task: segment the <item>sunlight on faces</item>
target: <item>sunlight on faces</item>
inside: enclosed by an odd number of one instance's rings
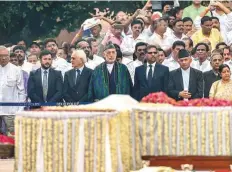
[[[37,56],[35,55],[31,55],[29,56],[28,57],[28,62],[34,64],[36,64],[38,60],[37,61]]]
[[[90,27],[91,34],[95,37],[99,36],[100,32],[101,32],[101,28],[100,25],[97,25],[95,26],[91,28]]]
[[[71,61],[73,69],[74,68],[80,68],[84,65],[87,60],[86,59],[86,55],[84,51],[82,50],[76,50],[72,53],[71,57]]]
[[[166,32],[168,25],[166,21],[163,20],[159,22],[158,27],[159,32],[164,34]]]
[[[46,44],[46,48],[49,52],[50,50],[50,53],[54,54],[52,55],[57,54],[58,48],[55,42],[49,42]]]
[[[41,51],[40,47],[36,46],[38,45],[32,44],[30,48],[30,53],[35,55],[39,55]]]
[[[161,65],[162,64],[166,57],[165,56],[164,52],[162,51],[158,51],[158,58],[157,63],[158,61]]]
[[[223,52],[224,61],[228,61],[231,60],[231,54],[229,49],[224,49]]]
[[[148,63],[151,64],[153,64],[155,61],[156,63],[156,61],[158,57],[158,50],[155,48],[151,48],[147,50],[147,54],[146,58]]]
[[[98,43],[95,41],[93,41],[91,42],[92,54],[97,54],[98,52]]]
[[[52,58],[51,54],[46,55],[42,56],[41,61],[40,59],[41,66],[42,68],[47,69],[51,67],[52,63]]]
[[[204,34],[210,34],[210,33],[212,29],[213,25],[212,21],[205,21],[204,24],[201,25],[203,33]]]
[[[78,43],[78,47],[84,51],[87,57],[90,57],[92,55],[90,46],[89,46],[88,42],[84,41],[82,41]]]
[[[123,24],[127,21],[128,17],[129,16],[125,15],[127,14],[122,11],[121,11],[117,13],[116,17],[116,21],[119,21]]]
[[[4,49],[0,49],[0,65],[4,67],[5,66],[9,63],[10,59],[9,52],[5,47]]]
[[[223,58],[220,54],[214,53],[216,54],[212,54],[210,61],[212,68],[217,71],[218,70],[220,65],[223,64]]]
[[[104,51],[104,56],[107,63],[111,64],[115,62],[116,60],[117,52],[116,54],[116,49],[112,48],[110,49],[108,49]]]
[[[216,19],[212,19],[212,28],[215,28],[219,30],[220,32],[220,24],[218,20]]]
[[[190,57],[185,57],[183,58],[179,58],[178,61],[179,63],[181,68],[185,70],[187,70],[189,68],[192,61],[192,58]]]
[[[61,58],[65,59],[66,56],[64,50],[62,49],[58,49],[57,56]]]

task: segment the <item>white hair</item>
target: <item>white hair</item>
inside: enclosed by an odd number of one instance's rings
[[[75,55],[82,59],[85,64],[87,62],[87,58],[85,52],[83,50],[79,49],[76,50],[72,52],[74,53],[71,55]]]
[[[0,44],[0,52],[2,50],[6,50],[7,51],[9,56],[10,56],[10,51],[8,50],[9,49],[4,46],[1,46]]]

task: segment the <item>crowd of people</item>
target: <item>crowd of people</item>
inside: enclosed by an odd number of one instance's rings
[[[130,16],[121,11],[116,14],[115,20],[108,19],[103,15],[94,15],[88,22],[84,22],[70,44],[65,41],[59,49],[55,39],[49,38],[42,43],[32,42],[28,47],[25,41],[21,40],[15,45],[0,46],[0,102],[93,102],[101,100],[111,94],[124,94],[129,95],[139,101],[150,93],[163,91],[176,100],[185,100],[206,97],[232,100],[232,87],[231,72],[232,60],[231,56],[232,46],[232,15],[228,1],[210,3],[208,7],[201,6],[201,0],[193,0],[191,5],[183,9],[179,7],[172,8],[169,3],[163,4],[163,12],[152,12],[152,6],[150,2]],[[12,115],[22,107],[0,107],[0,111]],[[101,20],[108,22],[110,26],[104,34],[102,30]],[[13,126],[13,117],[5,116],[8,126]],[[85,37],[86,30],[90,30],[91,36]]]

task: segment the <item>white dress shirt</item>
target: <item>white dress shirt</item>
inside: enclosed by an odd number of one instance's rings
[[[170,72],[171,71],[178,69],[180,66],[178,62],[174,60],[175,59],[171,56],[169,59],[165,59],[162,64],[163,65],[168,67]]]
[[[110,74],[111,74],[112,71],[114,66],[114,62],[113,64],[107,64],[107,68]]]
[[[69,63],[64,59],[59,57],[55,57],[57,58],[53,59],[52,66],[55,70],[61,71],[63,78],[65,73],[66,72],[72,68],[71,63]]]
[[[137,59],[136,60],[131,62],[128,64],[127,63],[127,67],[129,71],[133,84],[134,84],[134,79],[135,71],[136,67],[138,67],[144,64],[142,63],[144,62],[142,62]]]
[[[28,62],[24,61],[23,65],[22,66],[18,66],[21,70],[26,71],[29,75],[30,73],[33,69],[33,64],[32,64]]]
[[[147,42],[149,43],[147,44],[156,45],[160,46],[163,50],[166,50],[172,47],[172,40],[173,40],[171,35],[167,35],[166,32],[163,36],[163,39],[159,34],[158,35],[155,31],[152,36],[149,38]]]
[[[180,41],[184,39],[185,38],[189,38],[184,34],[182,34],[181,38],[178,38],[174,33],[174,32],[173,30],[171,34],[172,40],[172,44],[176,41]]]
[[[140,34],[135,40],[133,37],[133,35],[128,35],[124,37],[120,46],[122,54],[123,54],[123,56],[132,60],[133,60],[133,54],[135,50],[135,47],[136,43],[141,42],[146,42],[146,39]]]
[[[86,64],[85,62],[85,66],[93,70],[99,65],[105,61],[103,58],[94,54],[93,56],[93,60],[92,60],[88,58]]]
[[[151,64],[147,63],[146,76],[147,80],[148,78],[148,74],[150,69],[149,65],[152,65],[152,78],[153,76],[156,63],[155,61],[153,64]]]
[[[204,72],[212,70],[212,67],[209,60],[205,60],[201,65],[199,60],[196,61],[192,61],[191,66],[192,67],[201,71]]]
[[[14,65],[10,63],[8,63],[5,67],[0,66],[0,102],[25,102],[26,98],[26,94],[25,93],[23,75],[21,69]],[[0,106],[0,112],[8,114],[15,114],[15,112],[16,112],[23,109],[23,107],[16,107],[18,106],[11,107],[7,106],[7,107]]]
[[[190,66],[187,70],[183,70],[181,67],[182,76],[183,80],[183,84],[184,90],[189,91],[188,88],[189,90],[189,86],[190,72]]]

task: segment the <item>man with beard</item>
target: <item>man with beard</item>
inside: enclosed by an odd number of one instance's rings
[[[26,60],[25,62],[25,48],[22,46],[16,46],[13,48],[13,52],[17,55],[16,56],[18,59],[18,67],[25,71],[29,74],[31,70],[32,71],[33,70],[33,66],[32,64],[27,62]]]
[[[71,69],[71,64],[69,63],[64,59],[57,56],[58,48],[56,41],[56,40],[49,38],[45,40],[44,45],[46,50],[50,51],[53,59],[52,60],[52,68],[54,68],[56,70],[61,71],[63,77],[65,73],[65,72]]]
[[[207,98],[209,97],[209,92],[212,85],[215,81],[220,80],[219,69],[219,67],[222,63],[223,65],[223,58],[221,50],[214,50],[212,53],[210,60],[210,63],[212,67],[212,70],[208,71],[203,73],[204,83],[204,97]]]
[[[182,40],[183,38],[187,38],[187,36],[183,33],[184,31],[184,25],[182,20],[181,19],[177,19],[176,21],[175,19],[173,26],[172,39],[172,43],[178,40]]]
[[[124,37],[122,42],[120,46],[122,52],[124,57],[129,59],[133,60],[133,55],[136,43],[141,42],[146,42],[146,39],[141,35],[142,29],[143,31],[143,26],[142,22],[138,20],[135,20],[131,23],[132,35],[128,35]]]
[[[97,56],[96,54],[92,54],[92,50],[90,44],[85,40],[79,40],[81,41],[77,42],[76,48],[81,49],[85,52],[87,59],[87,63],[86,61],[85,66],[93,70],[94,70],[96,66],[97,66],[105,61],[102,57]]]
[[[21,102],[21,103],[25,102],[26,98],[26,94],[25,93],[22,72],[18,67],[10,63],[10,54],[7,48],[3,46],[0,46],[0,102]],[[12,107],[6,106],[0,106],[0,112],[4,114],[9,114],[9,116],[8,115],[3,117],[7,125],[7,127],[8,131],[13,132],[14,130],[14,116],[10,116],[11,115],[15,115],[16,111],[22,110],[22,107],[16,106]]]
[[[198,60],[197,61],[193,61],[191,65],[192,67],[201,71],[204,72],[211,70],[212,68],[210,64],[210,61],[208,59],[208,54],[209,48],[207,44],[203,43],[199,43],[195,46],[196,54],[196,58],[198,58]]]
[[[133,84],[134,84],[134,79],[135,71],[136,67],[143,65],[144,63],[146,52],[147,44],[143,42],[138,42],[135,46],[134,59],[135,60],[127,64],[127,67],[131,76]]]
[[[61,72],[53,69],[51,68],[53,59],[52,57],[52,53],[47,50],[43,50],[45,51],[42,51],[39,57],[41,65],[41,68],[31,72],[29,77],[28,84],[28,96],[33,103],[52,102],[61,102],[62,100],[63,95],[62,91],[63,87],[63,81]]]
[[[100,100],[112,94],[125,94],[130,95],[132,91],[132,84],[130,75],[126,66],[117,62],[116,61],[116,50],[113,44],[107,44],[104,51],[104,56],[106,61],[95,68],[92,75],[89,86],[88,94],[88,98],[90,102]]]
[[[158,57],[158,49],[153,45],[148,45],[146,49],[146,57],[147,63],[138,67],[135,70],[134,82],[133,97],[139,101],[145,96],[146,96],[150,93],[162,91],[167,93],[169,74],[169,68],[158,63],[156,63],[156,61]]]
[[[212,48],[213,49],[215,49],[217,43],[222,42],[223,42],[223,39],[220,32],[219,33],[218,29],[212,28],[212,18],[207,16],[203,16],[201,20],[201,29],[196,32],[192,35],[192,39],[194,43],[194,45],[198,44],[198,43],[203,41],[203,40],[207,39],[211,42]]]

